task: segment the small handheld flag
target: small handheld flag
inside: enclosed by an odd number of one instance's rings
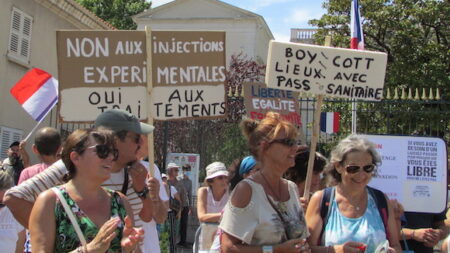
[[[320,125],[320,129],[322,132],[329,133],[336,133],[339,131],[340,117],[340,113],[336,112],[322,112],[321,114]]]
[[[48,73],[38,68],[33,68],[22,77],[10,91],[13,96],[22,106],[27,113],[36,121],[40,122],[55,105],[58,101],[58,81]]]

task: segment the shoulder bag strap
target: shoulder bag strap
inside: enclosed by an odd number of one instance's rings
[[[268,193],[265,193],[268,201],[269,203],[275,211],[279,217],[283,224],[284,231],[287,239],[293,239],[291,238],[290,238],[287,232],[286,226],[288,223],[287,224],[285,220],[282,216],[281,213],[275,205],[270,199],[268,195],[266,194]]]
[[[321,242],[325,228],[325,227],[327,223],[331,212],[331,208],[330,207],[331,203],[334,199],[335,189],[334,187],[328,187],[323,190],[323,193],[321,201],[320,211],[320,215],[322,219],[322,226],[320,234],[318,240],[318,245],[321,245]]]
[[[128,166],[125,168],[124,169],[124,180],[121,191],[126,197],[127,195],[127,193],[129,181]]]
[[[58,188],[54,187],[53,189],[52,187],[53,192],[55,193],[63,207],[70,220],[81,243],[83,247],[86,247],[87,243],[85,238],[78,224],[72,211],[66,201],[61,192]]]

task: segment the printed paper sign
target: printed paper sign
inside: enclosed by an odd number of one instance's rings
[[[243,83],[244,93],[244,101],[247,117],[260,120],[263,119],[268,111],[273,111],[281,114],[282,117],[298,127],[301,127],[301,119],[297,92],[283,90],[271,88],[267,88],[264,83]]]
[[[225,32],[185,31],[152,31],[152,74],[153,88],[151,93],[150,110],[154,119],[161,120],[192,119],[207,118],[211,119],[225,116],[226,97],[225,90]]]
[[[93,122],[100,113],[109,109],[122,109],[128,111],[142,120],[147,119],[147,94],[146,89],[147,85],[146,76],[147,72],[146,55],[146,39],[144,31],[80,31],[57,31],[57,47],[59,88],[60,100],[58,104],[60,119],[64,122]]]
[[[382,160],[382,164],[378,167],[377,173],[371,180],[370,185],[383,191],[391,199],[396,199],[402,204],[406,211],[413,212],[436,213],[442,212],[446,206],[447,202],[447,151],[445,142],[442,139],[429,137],[389,136],[365,135],[365,137],[376,144],[377,150],[381,156]]]
[[[265,83],[270,87],[287,90],[345,98],[354,98],[362,100],[381,100],[383,95],[383,89],[387,58],[387,54],[379,52],[364,51],[347,49],[326,47],[313,45],[271,41],[269,45],[268,62],[266,69],[266,76]]]

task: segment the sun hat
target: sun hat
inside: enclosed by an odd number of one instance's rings
[[[154,126],[145,123],[139,122],[138,118],[128,112],[124,110],[115,109],[111,109],[106,111],[102,113],[96,118],[95,123],[96,128],[101,126],[105,127],[114,131],[120,131],[124,130],[132,132],[139,134],[149,134],[154,130]]]
[[[214,178],[220,176],[228,176],[229,172],[227,170],[225,165],[221,162],[213,162],[206,167],[206,180]]]
[[[179,166],[175,163],[172,162],[167,165],[167,169],[174,168],[180,168],[180,166]]]

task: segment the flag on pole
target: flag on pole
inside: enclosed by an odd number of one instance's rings
[[[340,117],[340,113],[336,112],[321,112],[320,126],[320,130],[323,132],[328,133],[336,133],[339,131]]]
[[[351,9],[351,40],[350,47],[351,49],[364,50],[364,40],[361,22],[358,0],[352,0]]]
[[[10,91],[12,95],[22,106],[27,113],[36,121],[40,122],[55,105],[58,101],[58,81],[48,73],[38,68],[33,68],[28,72],[12,87]]]

